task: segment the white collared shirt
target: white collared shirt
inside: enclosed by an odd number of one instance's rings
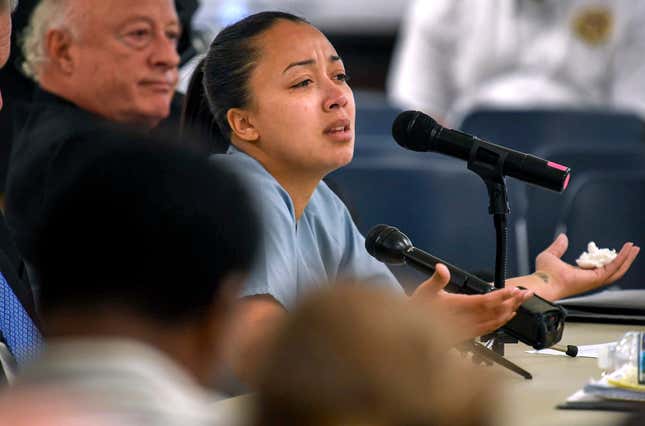
[[[401,27],[401,40],[394,54],[388,85],[389,98],[398,106],[422,110],[452,125],[458,124],[466,113],[478,105],[508,108],[545,107],[607,107],[635,111],[645,117],[645,3],[628,0],[419,0],[412,5]]]
[[[85,339],[63,340],[49,340],[41,356],[21,371],[17,384],[19,388],[53,389],[77,400],[83,409],[97,410],[98,414],[111,419],[118,418],[120,423],[130,425],[166,425],[170,426],[207,425],[236,425],[234,414],[218,409],[220,397],[200,386],[188,373],[157,349],[134,340],[106,339]]]

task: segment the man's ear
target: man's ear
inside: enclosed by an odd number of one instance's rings
[[[258,129],[254,126],[250,111],[238,108],[232,108],[227,111],[227,119],[233,135],[234,135],[239,139],[243,141],[252,143],[257,141],[260,135]]]
[[[46,44],[47,54],[52,64],[66,74],[70,74],[73,72],[75,64],[74,57],[71,51],[73,44],[73,39],[72,35],[69,31],[56,29],[48,32],[46,36]]]

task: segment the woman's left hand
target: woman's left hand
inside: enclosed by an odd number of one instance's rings
[[[636,246],[632,242],[625,243],[615,259],[603,267],[592,269],[582,269],[569,264],[561,260],[562,255],[566,252],[568,245],[568,240],[565,234],[560,234],[551,245],[536,257],[536,274],[544,283],[543,288],[534,290],[543,297],[549,300],[555,300],[594,289],[601,286],[609,284],[621,278],[628,270],[640,251],[640,247]]]

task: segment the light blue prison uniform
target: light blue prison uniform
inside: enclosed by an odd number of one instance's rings
[[[346,207],[323,181],[318,184],[300,220],[296,221],[294,207],[290,196],[267,170],[255,159],[231,146],[228,153],[213,156],[214,161],[221,162],[234,168],[244,179],[254,194],[263,224],[264,234],[261,254],[242,291],[241,296],[270,295],[289,310],[301,296],[312,289],[332,283],[339,279],[349,279],[366,280],[390,288],[399,293],[403,292],[401,286],[386,266],[369,255],[364,246],[364,238],[357,229]]]

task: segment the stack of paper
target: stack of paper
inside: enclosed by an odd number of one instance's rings
[[[566,403],[557,407],[567,409],[571,408],[578,409],[585,408],[590,409],[613,410],[628,411],[645,409],[645,385],[638,384],[636,367],[631,366],[627,366],[604,376],[599,380],[591,380],[583,389],[576,392],[567,399]]]

